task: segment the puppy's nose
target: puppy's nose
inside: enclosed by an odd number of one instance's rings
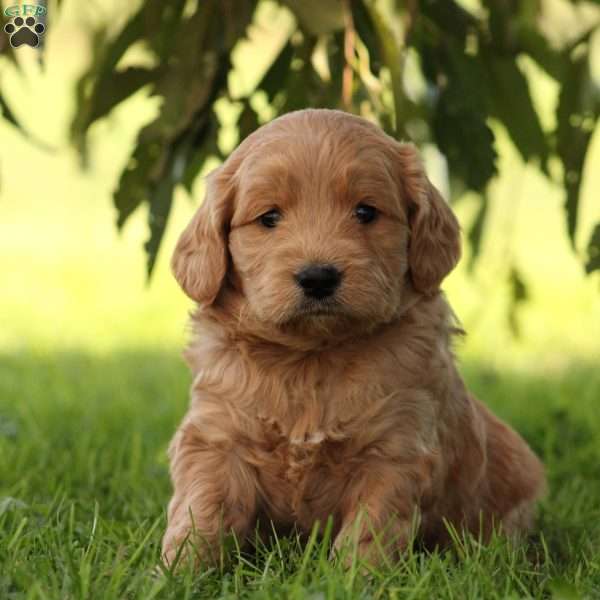
[[[341,280],[341,273],[337,268],[331,265],[313,264],[304,268],[295,275],[295,279],[298,284],[303,290],[305,295],[313,298],[320,299],[333,295]]]

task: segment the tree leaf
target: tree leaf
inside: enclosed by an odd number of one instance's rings
[[[88,121],[85,125],[86,129],[95,121],[105,116],[117,105],[131,96],[144,86],[155,81],[159,75],[159,69],[149,69],[138,67],[130,67],[122,71],[116,71],[106,78],[105,85],[99,88],[93,103],[88,117]]]
[[[32,134],[21,124],[12,111],[0,92],[0,113],[4,119],[16,128],[27,140],[40,149],[49,152],[55,150],[52,146],[41,140]]]
[[[518,320],[518,314],[520,306],[527,301],[529,296],[526,285],[521,275],[514,265],[510,268],[509,277],[509,281],[511,294],[510,298],[510,302],[508,310],[508,319],[511,330],[517,338],[520,334],[520,328]]]
[[[481,246],[482,236],[488,214],[488,207],[489,205],[487,195],[483,194],[480,199],[479,206],[474,220],[468,232],[467,237],[471,253],[469,260],[468,267],[469,271],[472,271],[481,250]]]
[[[244,139],[259,127],[258,116],[251,106],[249,101],[247,99],[243,101],[243,108],[238,119],[239,142],[243,141]]]
[[[129,217],[147,198],[149,191],[148,187],[151,182],[151,173],[154,167],[155,161],[162,151],[159,140],[148,143],[138,143],[130,160],[121,175],[118,186],[114,194],[114,204],[117,211],[117,227],[121,229]]]
[[[217,98],[227,91],[227,77],[230,67],[231,46],[244,31],[251,14],[248,10],[232,13],[229,4],[211,0],[199,3],[195,12],[181,22],[175,36],[176,42],[169,49],[169,68],[160,71],[160,75],[153,83],[155,93],[164,98],[158,117],[141,130],[131,159],[120,180],[114,199],[118,214],[117,226],[122,227],[131,214],[144,202],[149,203],[149,220],[150,236],[146,244],[149,276],[153,269],[171,208],[174,189],[178,183],[185,183],[189,186],[206,158],[208,150],[216,145],[217,129],[212,108]],[[254,6],[254,2],[248,1],[247,6]]]
[[[549,146],[531,97],[527,80],[517,65],[515,58],[511,57],[495,56],[489,52],[485,52],[484,59],[489,82],[489,98],[491,109],[491,114],[499,119],[505,126],[509,135],[525,162],[537,157],[541,162],[542,171],[546,172],[549,153]]]
[[[586,273],[591,273],[594,271],[600,271],[600,223],[597,223],[595,227],[588,243],[587,250],[588,258],[585,267]]]
[[[282,0],[294,13],[303,29],[312,36],[317,36],[331,33],[338,30],[342,29],[344,25],[344,12],[343,3],[338,0]]]
[[[276,94],[281,91],[284,87],[290,72],[291,61],[294,55],[294,47],[289,40],[283,47],[257,86],[257,88],[265,91],[270,102],[274,100]]]
[[[190,194],[192,191],[192,187],[197,176],[206,161],[210,156],[214,156],[223,161],[224,157],[219,149],[217,141],[219,125],[213,110],[207,118],[204,126],[200,128],[191,141],[188,160],[182,180],[182,183]]]
[[[547,39],[538,31],[532,26],[522,26],[518,28],[516,35],[517,39],[517,52],[523,52],[529,56],[550,76],[559,82],[562,78],[569,63],[565,59],[564,54],[552,48]]]
[[[424,36],[419,40],[424,73],[431,86],[433,110],[432,127],[436,143],[447,159],[452,176],[460,178],[470,189],[480,192],[484,190],[488,182],[497,173],[496,164],[497,153],[494,146],[495,140],[493,133],[487,123],[488,114],[485,94],[481,88],[485,85],[486,77],[482,62],[475,57],[464,54],[461,44],[450,38],[446,38],[442,44],[439,39]]]
[[[598,119],[597,95],[590,82],[585,44],[589,39],[589,30],[577,39],[578,47],[564,52],[554,49],[539,26],[539,4],[483,0],[484,10],[471,12],[458,0],[403,3],[396,0],[333,0],[305,2],[286,0],[300,16],[301,27],[281,48],[258,84],[276,114],[309,107],[340,108],[365,114],[395,136],[406,137],[409,130],[419,142],[435,143],[447,159],[453,189],[471,189],[483,194],[496,171],[495,137],[489,126],[490,116],[502,122],[523,159],[545,167],[553,143],[564,166],[569,235],[575,238],[581,176],[592,131]],[[72,140],[84,149],[88,127],[146,84],[162,101],[158,117],[140,131],[114,197],[120,228],[143,203],[149,207],[148,272],[153,270],[178,183],[190,189],[209,156],[221,156],[218,146],[219,123],[213,108],[218,98],[229,97],[230,50],[245,32],[258,0],[205,0],[201,2],[145,0],[114,37],[105,31],[95,32],[91,64],[77,86],[77,111],[72,126]],[[528,80],[517,59],[524,52],[561,84],[555,139],[544,131],[531,96]],[[352,74],[351,93],[342,99],[342,75],[346,67],[344,40],[344,10],[350,9],[356,33],[369,52],[369,62],[361,51],[357,55],[358,75]],[[472,248],[469,268],[473,267],[486,232],[487,202],[484,195],[467,236]],[[121,67],[121,60],[134,43],[141,43],[153,53],[157,68]],[[241,140],[257,128],[260,120],[246,97],[237,123]],[[403,71],[407,54],[415,49],[426,84],[411,86]],[[517,305],[527,293],[519,273],[511,268],[512,303]],[[598,270],[598,235],[595,231],[589,244],[587,270]],[[0,107],[11,122],[16,123],[5,98],[0,95]],[[315,49],[326,54],[326,69],[322,54],[315,69]],[[516,329],[516,317],[508,315]]]
[[[175,37],[180,42],[176,48],[171,48],[173,55],[169,69],[161,72],[161,78],[155,82],[155,92],[164,97],[159,116],[141,130],[132,157],[122,175],[113,199],[118,212],[117,226],[122,227],[132,213],[148,198],[154,198],[154,204],[165,198],[165,189],[161,183],[170,167],[178,136],[183,136],[195,115],[205,109],[205,104],[214,98],[213,83],[217,67],[216,61],[211,58],[209,45],[207,54],[203,51],[211,13],[215,5],[215,1],[204,3]],[[156,239],[160,221],[154,225],[153,239]],[[156,46],[165,52],[165,45],[157,41]],[[193,77],[193,71],[201,72],[204,77]],[[227,71],[228,63],[220,68]],[[212,35],[218,35],[218,26]],[[202,62],[209,63],[202,69]],[[160,187],[161,193],[155,191]]]
[[[311,94],[320,80],[315,72],[311,63],[311,59],[316,43],[316,38],[308,35],[305,35],[301,42],[293,45],[293,58],[295,63],[294,68],[290,70],[283,87],[283,94],[276,94],[274,104],[279,113],[285,113],[301,109],[307,106],[311,106]]]
[[[4,98],[0,92],[0,110],[3,118],[23,133],[25,133],[22,128],[20,124],[17,120],[9,106],[4,99]]]
[[[379,47],[379,42],[373,21],[368,11],[365,7],[363,0],[352,0],[350,4],[354,26],[357,33],[360,38],[369,51],[370,65],[371,69],[375,75],[379,75],[380,70],[384,63]]]
[[[591,137],[600,114],[600,98],[590,74],[589,53],[585,51],[572,60],[562,83],[557,110],[557,152],[563,164],[563,181],[566,191],[566,199],[565,206],[567,218],[567,230],[572,246],[575,247],[575,237],[577,226],[581,184],[585,161]]]
[[[110,81],[117,63],[130,45],[136,42],[142,34],[141,19],[141,13],[134,15],[115,39],[109,42],[106,38],[106,31],[102,29],[95,32],[92,37],[92,62],[88,70],[83,73],[77,82],[75,88],[75,94],[77,110],[74,115],[70,128],[70,139],[85,160],[87,148],[86,139],[87,131],[93,120],[90,115],[98,112],[95,106],[97,102],[96,97],[104,91],[111,89]]]
[[[115,70],[118,63],[129,48],[135,43],[143,39],[147,41],[163,64],[167,61],[171,48],[178,38],[175,31],[185,4],[183,0],[166,3],[159,0],[146,0],[112,40],[108,40],[105,29],[96,31],[92,40],[93,60],[87,71],[83,73],[76,85],[76,97],[78,109],[71,125],[71,139],[83,154],[85,151],[85,137],[88,129],[94,120],[103,116],[124,98],[118,86],[126,83],[132,93],[159,75],[159,70],[144,74],[139,70],[130,71],[128,76],[118,75]]]
[[[421,8],[424,15],[434,23],[441,30],[451,37],[463,43],[468,33],[479,30],[481,26],[479,19],[465,8],[453,0],[444,0],[443,2],[435,1],[421,2]]]
[[[175,185],[175,181],[173,177],[165,177],[150,195],[148,220],[150,235],[144,246],[147,257],[147,273],[149,279],[154,268],[163,235],[166,228],[173,201],[173,194]]]

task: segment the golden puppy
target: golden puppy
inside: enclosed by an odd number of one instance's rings
[[[191,541],[201,563],[218,555],[223,533],[234,533],[242,541],[262,517],[282,526],[295,525],[304,531],[332,516],[337,549],[352,538],[364,558],[377,561],[373,548],[377,545],[391,557],[407,545],[416,523],[419,537],[428,545],[449,541],[444,520],[487,538],[495,526],[512,535],[529,527],[534,503],[544,489],[543,467],[522,438],[468,393],[455,367],[450,341],[456,330],[449,307],[438,286],[460,258],[459,227],[454,215],[425,175],[415,147],[397,142],[362,118],[331,110],[305,110],[280,117],[248,137],[209,178],[206,198],[180,239],[171,262],[176,279],[198,306],[192,317],[194,335],[185,355],[193,373],[191,405],[169,448],[174,489],[163,546],[165,561],[172,563],[182,543]]]

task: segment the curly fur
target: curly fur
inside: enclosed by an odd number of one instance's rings
[[[449,542],[445,521],[488,538],[494,526],[515,535],[529,528],[535,501],[544,490],[543,466],[520,436],[468,393],[456,369],[450,341],[457,328],[439,285],[460,258],[459,226],[451,210],[427,178],[415,147],[396,142],[367,121],[338,111],[306,110],[282,116],[248,137],[219,169],[209,175],[206,199],[182,235],[173,256],[173,272],[184,290],[198,305],[192,317],[194,336],[185,354],[193,375],[191,406],[169,448],[174,489],[163,546],[165,560],[170,563],[185,540],[193,541],[201,563],[218,556],[223,533],[234,532],[242,541],[262,518],[306,530],[333,517],[336,549],[354,538],[362,555],[373,560],[373,534],[383,534],[390,557],[404,549],[414,531],[429,545]],[[304,299],[292,275],[314,261],[334,264],[344,275],[334,299],[323,302],[319,311]],[[374,222],[364,226],[352,214],[360,201],[376,206],[380,214]],[[282,211],[282,220],[273,230],[261,226],[256,218],[276,206]]]

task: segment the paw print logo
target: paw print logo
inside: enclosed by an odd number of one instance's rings
[[[15,48],[25,44],[35,48],[39,45],[40,38],[45,31],[45,26],[41,23],[37,21],[34,17],[30,16],[24,19],[18,15],[12,22],[5,25],[4,30],[9,36],[11,46]]]

